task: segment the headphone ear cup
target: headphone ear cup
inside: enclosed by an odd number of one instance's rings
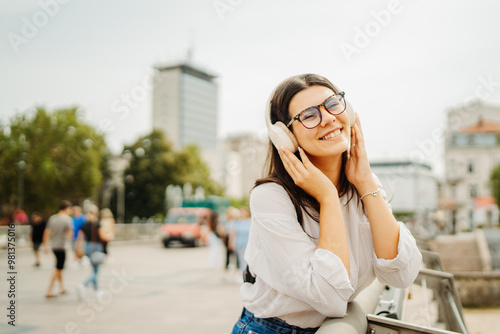
[[[348,115],[350,126],[353,127],[356,119],[354,110],[351,104],[346,100],[346,111]]]
[[[276,123],[268,127],[269,133],[269,137],[275,147],[279,150],[279,146],[284,146],[288,148],[294,154],[298,149],[298,144],[297,140],[292,132],[288,129],[284,123],[280,122],[276,122]]]

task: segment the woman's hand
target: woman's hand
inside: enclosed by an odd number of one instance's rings
[[[311,163],[304,151],[299,146],[299,152],[302,162],[287,148],[282,145],[278,151],[283,162],[285,168],[297,186],[303,189],[307,193],[316,199],[321,204],[326,202],[333,198],[338,198],[338,193],[336,188],[329,178]]]
[[[351,137],[350,158],[347,162],[345,171],[347,179],[355,186],[360,194],[364,194],[368,191],[374,191],[373,186],[374,181],[367,155],[364,139],[358,114],[356,114],[356,119],[355,124],[351,129]]]

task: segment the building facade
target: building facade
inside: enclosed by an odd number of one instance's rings
[[[174,149],[181,149],[189,144],[195,144],[201,149],[215,149],[217,145],[218,114],[217,107],[218,86],[215,80],[216,76],[189,63],[186,62],[167,66],[160,66],[155,68],[157,72],[154,79],[155,84],[153,92],[153,128],[162,131],[167,139],[173,144]]]
[[[435,213],[438,208],[438,179],[433,174],[430,165],[408,161],[385,161],[371,162],[370,165],[373,173],[378,177],[384,188],[387,194],[387,198],[394,213],[407,213],[414,216],[418,224],[431,215]]]
[[[262,138],[255,134],[248,133],[230,136],[224,139],[220,150],[206,150],[202,152],[203,158],[211,168],[214,179],[225,187],[225,195],[234,198],[242,198],[249,197],[251,191],[257,179],[263,176],[265,161],[266,160],[269,142],[268,138]]]
[[[445,166],[446,170],[445,181],[443,185],[443,197],[440,204],[453,231],[455,232],[474,229],[479,226],[490,226],[498,224],[498,209],[491,195],[489,187],[489,179],[492,169],[500,163],[500,107],[485,104],[478,101],[472,105],[449,109],[447,113],[447,124],[445,148]]]
[[[264,140],[253,134],[242,134],[231,136],[222,140],[217,138],[218,118],[217,106],[218,87],[215,75],[188,62],[178,64],[156,67],[155,84],[153,94],[153,128],[161,130],[176,150],[181,149],[189,144],[194,144],[200,148],[201,157],[210,169],[212,178],[224,186],[226,196],[237,198],[248,197],[256,179],[261,177],[264,162],[267,152],[268,138]]]

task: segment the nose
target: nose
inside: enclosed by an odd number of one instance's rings
[[[320,110],[322,118],[320,125],[322,127],[326,126],[327,125],[336,121],[336,116],[328,112],[324,106],[320,106]]]

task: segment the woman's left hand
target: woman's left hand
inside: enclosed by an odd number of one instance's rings
[[[362,191],[363,186],[373,182],[373,177],[367,155],[364,139],[358,114],[356,114],[356,119],[355,124],[351,129],[351,138],[350,157],[346,165],[346,176],[350,183],[352,183],[358,190],[358,192]]]

